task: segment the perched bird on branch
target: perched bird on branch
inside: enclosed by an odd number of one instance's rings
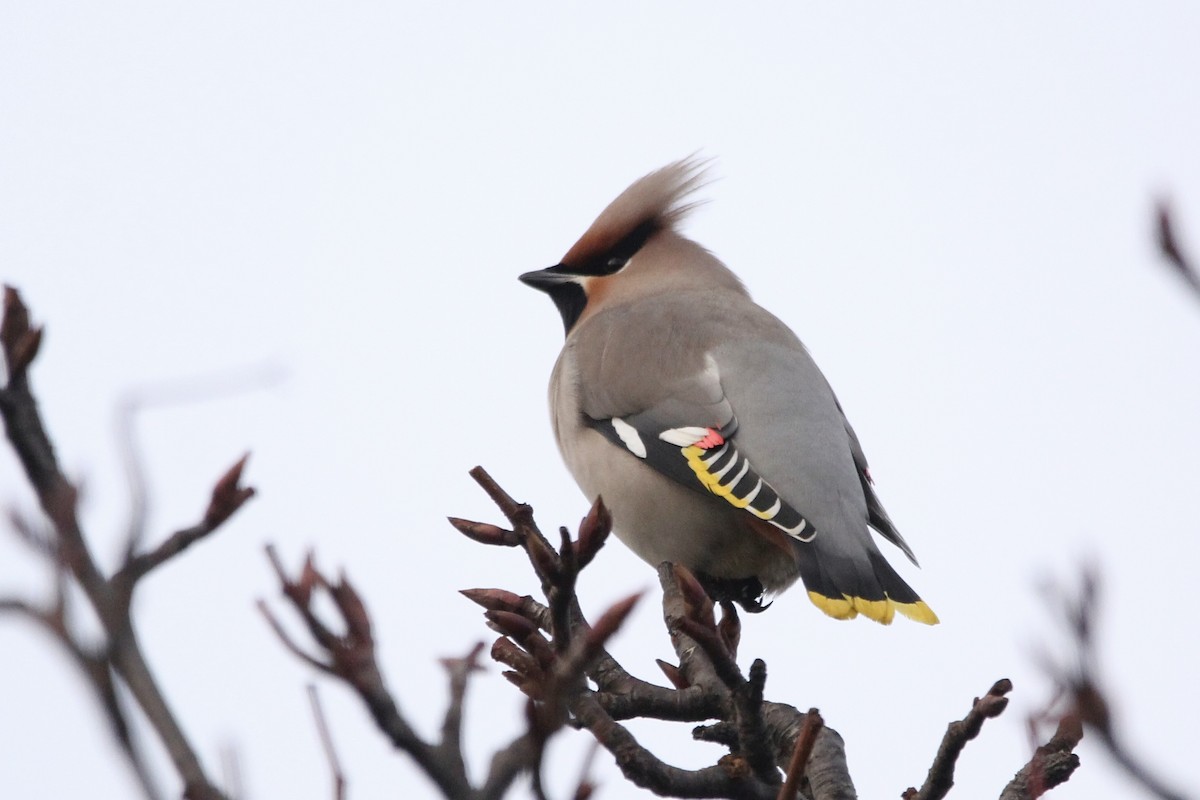
[[[601,496],[613,515],[615,534],[642,558],[653,564],[668,560],[693,570],[713,599],[736,601],[749,611],[762,611],[761,598],[801,579],[813,603],[832,618],[849,619],[860,614],[887,625],[896,613],[933,625],[938,618],[887,562],[872,538],[868,525],[917,562],[874,492],[863,450],[828,383],[797,336],[777,318],[752,301],[738,277],[707,250],[680,234],[678,226],[694,204],[687,202],[702,180],[702,163],[684,159],[639,179],[611,203],[555,266],[521,275],[522,282],[548,293],[562,316],[567,338],[549,381],[552,425],[565,462],[589,500]]]

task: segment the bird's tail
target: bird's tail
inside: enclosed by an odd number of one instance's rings
[[[797,545],[800,574],[811,601],[824,613],[838,619],[852,619],[860,614],[882,624],[890,624],[896,612],[915,621],[931,625],[939,623],[937,615],[899,575],[874,547],[867,548],[860,558],[849,558],[821,551],[818,542]]]

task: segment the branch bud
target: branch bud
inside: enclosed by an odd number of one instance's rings
[[[579,569],[585,567],[595,556],[604,544],[612,529],[612,516],[604,504],[602,498],[598,497],[586,517],[581,521],[576,548]]]
[[[204,524],[209,528],[215,528],[225,521],[257,492],[253,487],[244,487],[239,484],[250,453],[246,453],[220,477],[214,486],[209,505],[204,515]]]
[[[687,680],[679,668],[671,664],[660,659],[656,659],[656,663],[665,676],[675,689],[681,690],[689,688],[691,684]]]
[[[448,521],[459,531],[471,539],[482,544],[512,547],[520,544],[520,538],[515,532],[504,529],[492,524],[476,522],[448,516]]]

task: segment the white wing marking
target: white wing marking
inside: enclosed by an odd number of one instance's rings
[[[614,417],[611,422],[615,431],[628,450],[640,458],[646,458],[647,452],[645,445],[636,429],[620,418]]]
[[[658,438],[671,444],[681,447],[688,447],[693,445],[708,435],[708,429],[701,427],[689,426],[687,427],[669,429],[660,433]]]

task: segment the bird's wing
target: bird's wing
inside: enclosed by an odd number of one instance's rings
[[[867,504],[869,524],[885,538],[900,548],[914,565],[920,566],[911,548],[901,535],[884,508],[875,490],[862,446],[841,405],[835,398],[838,410],[841,414],[845,429],[849,437],[852,455]]]
[[[623,448],[659,472],[684,485],[710,494],[768,523],[797,541],[808,542],[816,535],[816,529],[798,510],[789,505],[738,450],[736,440],[738,421],[721,386],[717,363],[707,355],[702,370],[663,382],[662,396],[645,407],[627,413],[594,416],[584,407],[587,424],[615,445]]]

